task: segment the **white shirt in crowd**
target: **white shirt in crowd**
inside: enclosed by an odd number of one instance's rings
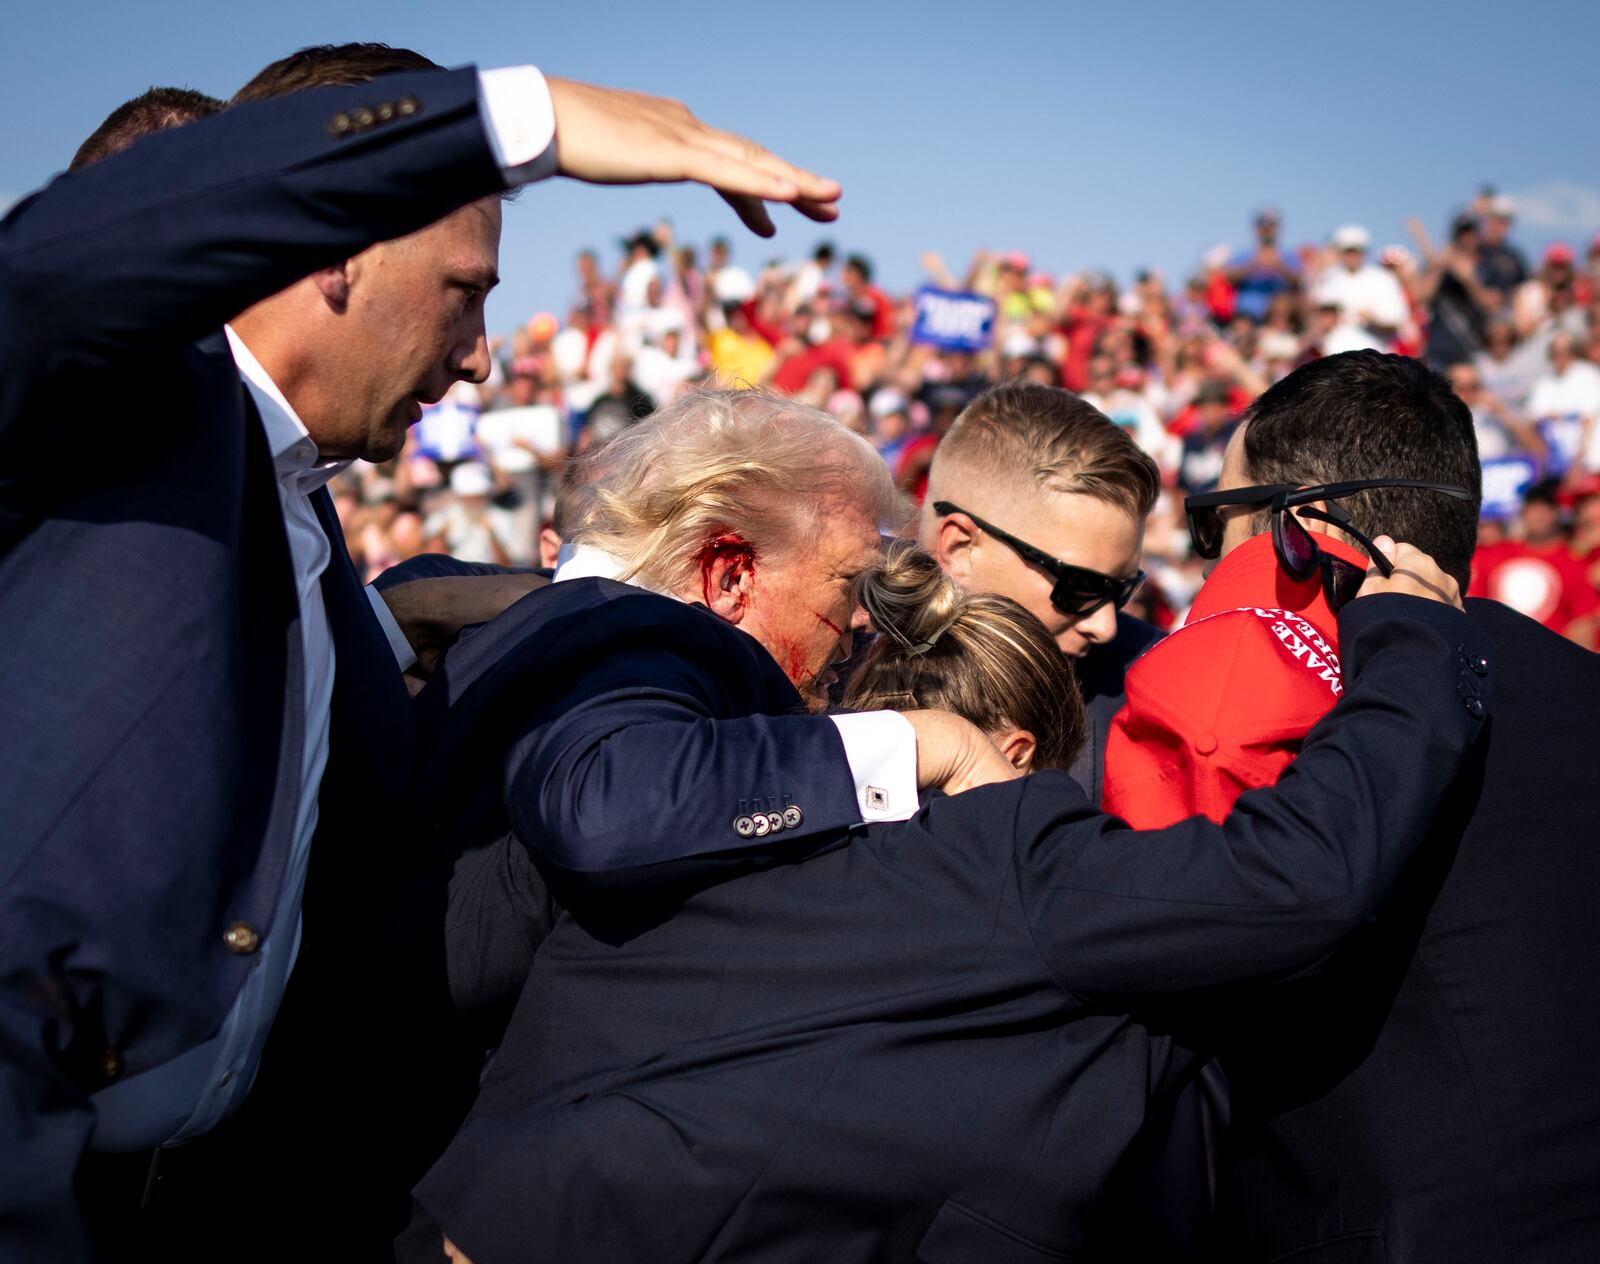
[[[238,369],[260,415],[274,463],[300,611],[300,628],[305,667],[303,696],[285,704],[304,707],[304,741],[292,838],[273,921],[265,930],[242,987],[216,1036],[172,1061],[117,1082],[93,1096],[97,1119],[92,1148],[104,1151],[134,1151],[179,1143],[209,1131],[236,1109],[249,1090],[297,954],[301,925],[301,899],[317,817],[317,799],[326,759],[336,655],[319,585],[334,548],[318,519],[310,497],[349,463],[322,460],[302,421],[250,351],[231,328],[225,331]],[[525,66],[479,72],[480,107],[490,144],[509,184],[525,183],[555,173],[554,116],[548,89],[538,69]],[[380,597],[367,590],[402,670],[416,659]]]
[[[1396,277],[1388,269],[1368,263],[1352,271],[1337,263],[1322,273],[1312,291],[1318,304],[1338,304],[1341,324],[1363,329],[1395,330],[1405,324],[1410,314],[1408,303]]]
[[[1600,470],[1600,367],[1584,360],[1572,360],[1561,373],[1548,372],[1534,382],[1528,398],[1527,413],[1532,421],[1544,423],[1547,441],[1552,441],[1566,448],[1566,455],[1576,457],[1590,470]]]
[[[493,409],[482,414],[477,423],[477,439],[493,466],[504,474],[519,474],[534,469],[537,455],[558,456],[563,452],[564,425],[560,411],[552,405],[534,404]]]

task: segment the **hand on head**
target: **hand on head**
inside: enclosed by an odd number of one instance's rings
[[[1439,567],[1432,557],[1411,545],[1397,542],[1388,536],[1377,536],[1374,542],[1394,566],[1392,573],[1386,578],[1376,566],[1371,567],[1358,595],[1362,597],[1387,593],[1410,595],[1463,608],[1458,582]]]

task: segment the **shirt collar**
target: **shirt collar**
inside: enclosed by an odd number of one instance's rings
[[[601,578],[625,583],[669,597],[673,594],[641,584],[637,578],[622,579],[625,568],[619,559],[597,547],[578,542],[569,557],[556,568],[552,583],[585,578]]]
[[[315,443],[293,408],[256,358],[230,325],[225,325],[224,330],[233,359],[256,405],[267,438],[275,469],[280,479],[299,474],[298,485],[308,493],[324,485],[352,463],[348,460],[325,459],[320,456]]]

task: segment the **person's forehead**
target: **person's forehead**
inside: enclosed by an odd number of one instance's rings
[[[1105,573],[1121,573],[1136,569],[1142,547],[1143,521],[1123,507],[1096,496],[1042,489],[1034,496],[1009,498],[993,509],[994,516],[976,511],[1003,529],[1061,561]]]

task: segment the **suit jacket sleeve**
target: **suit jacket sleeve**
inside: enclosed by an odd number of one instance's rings
[[[1341,703],[1309,734],[1301,754],[1274,786],[1244,794],[1221,826],[1196,816],[1164,830],[1134,833],[1114,818],[1092,815],[1081,797],[1039,774],[1017,800],[1018,873],[1029,922],[1045,961],[1060,983],[1079,994],[1131,996],[1174,993],[1287,976],[1315,965],[1374,911],[1428,830],[1435,811],[1481,732],[1488,698],[1488,639],[1457,610],[1411,597],[1381,596],[1355,601],[1340,619],[1347,687]]]
[[[737,660],[743,648],[722,637],[677,636],[674,624],[634,640],[597,642],[570,690],[558,692],[512,747],[506,781],[508,817],[516,834],[546,868],[554,867],[580,889],[670,881],[704,871],[834,845],[847,827],[860,821],[854,785],[837,728],[826,717],[780,713],[799,702],[775,664],[754,661],[766,652],[747,637],[750,664]],[[755,837],[738,832],[739,818],[797,808],[799,820]]]
[[[144,138],[129,151],[58,179],[14,208],[0,223],[0,467],[12,466],[11,434],[42,381],[154,350],[179,348],[214,330],[244,309],[316,270],[351,256],[375,242],[407,234],[505,186],[479,115],[477,73],[469,69],[389,76],[364,85],[318,89],[230,109],[215,117]],[[360,132],[334,135],[330,122],[340,113],[404,101],[415,109]]]

